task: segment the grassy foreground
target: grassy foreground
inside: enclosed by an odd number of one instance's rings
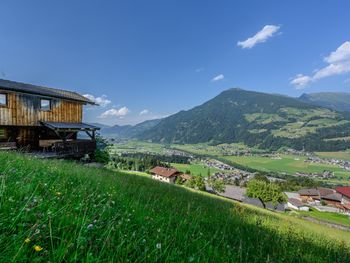
[[[125,174],[117,174],[106,170],[84,167],[70,162],[60,161],[40,161],[13,154],[0,153],[0,262],[69,262],[73,261],[94,262],[350,262],[350,233],[339,231],[291,217],[237,204],[226,200],[178,187],[156,182],[144,176]]]

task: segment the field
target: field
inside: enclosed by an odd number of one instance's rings
[[[264,171],[268,171],[285,172],[289,174],[293,174],[297,172],[314,173],[320,173],[326,170],[334,171],[335,174],[338,179],[349,180],[350,176],[350,172],[342,169],[334,165],[311,163],[304,162],[305,158],[301,156],[285,155],[280,155],[281,159],[274,159],[270,157],[250,156],[225,156],[224,158],[230,161],[260,170]]]
[[[312,209],[308,212],[304,211],[292,212],[294,213],[298,213],[298,214],[314,218],[319,220],[337,224],[345,226],[350,227],[350,218],[349,216],[336,213],[326,212],[321,212],[314,209]]]
[[[350,233],[330,228],[286,215],[242,205],[214,196],[176,186],[161,183],[144,176],[113,172],[97,168],[85,167],[68,161],[44,161],[13,154],[0,153],[0,262],[178,262],[343,262],[347,262],[350,257]]]
[[[348,160],[350,161],[350,151],[340,151],[338,152],[316,152],[316,155],[323,158],[335,158],[339,159]]]
[[[198,175],[207,176],[208,172],[208,169],[210,174],[217,172],[221,172],[223,171],[216,168],[210,168],[202,164],[197,163],[193,164],[180,164],[172,163],[171,165],[177,169],[178,170],[185,173],[186,171],[190,171],[192,175]]]

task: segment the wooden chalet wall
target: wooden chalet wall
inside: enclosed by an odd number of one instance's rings
[[[39,121],[60,122],[78,123],[82,122],[82,111],[83,105],[79,102],[65,100],[36,95],[17,93],[6,91],[0,89],[0,93],[7,93],[7,106],[0,106],[0,126],[40,126]],[[51,110],[49,111],[40,110],[40,99],[51,99]]]

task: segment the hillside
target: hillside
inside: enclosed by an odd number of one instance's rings
[[[227,90],[205,103],[190,110],[177,113],[162,120],[154,127],[140,134],[138,138],[155,142],[187,144],[210,142],[214,144],[223,143],[243,142],[249,146],[255,146],[267,149],[277,149],[283,146],[291,147],[296,149],[319,150],[336,150],[350,148],[350,142],[340,139],[350,135],[350,119],[343,114],[329,109],[304,103],[299,100],[285,96],[248,91],[236,88]],[[329,143],[331,138],[337,139]]]
[[[302,94],[299,98],[301,101],[309,103],[315,105],[325,107],[339,111],[345,111],[350,112],[350,93],[342,92],[322,92],[320,93],[313,93],[305,94],[307,93]]]
[[[156,125],[160,122],[160,119],[157,119],[153,120],[148,120],[135,125],[134,126],[130,125],[115,125],[110,127],[95,125],[101,127],[100,135],[110,138],[122,139],[126,139],[133,138],[144,132],[145,132]]]
[[[171,185],[161,183],[144,176],[116,173],[106,170],[86,167],[66,161],[41,161],[13,154],[0,153],[0,262],[70,262],[74,261],[91,262],[280,262],[346,262],[350,257],[350,233],[330,228],[286,215],[246,206],[206,194]]]

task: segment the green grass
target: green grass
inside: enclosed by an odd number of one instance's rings
[[[217,172],[222,172],[222,170],[215,168],[210,168],[202,164],[182,164],[172,163],[171,165],[180,171],[185,173],[188,169],[190,171],[192,175],[198,175],[207,176],[209,169],[210,174]]]
[[[289,216],[242,205],[214,196],[158,182],[144,176],[118,173],[102,169],[85,167],[66,161],[44,161],[13,154],[0,153],[0,262],[171,262],[348,262],[350,255],[350,233],[326,227]],[[39,252],[34,251],[33,245],[41,246],[43,250]],[[29,243],[24,242],[26,238],[30,239]]]
[[[350,160],[350,151],[340,151],[338,152],[316,152],[315,154],[320,157],[325,158],[333,158],[346,160]]]
[[[230,161],[253,168],[264,171],[268,171],[285,172],[289,174],[293,174],[297,172],[314,173],[321,173],[325,170],[335,171],[334,172],[338,179],[343,179],[348,180],[350,176],[350,172],[346,171],[339,167],[335,165],[325,164],[312,163],[304,162],[305,158],[301,156],[285,155],[280,155],[281,159],[274,159],[270,157],[252,156],[228,156],[222,157]]]
[[[299,211],[297,212],[298,214],[314,218],[319,220],[337,224],[350,227],[350,217],[346,215],[336,213],[328,212],[321,212],[311,208],[312,209],[308,212],[304,211]]]

